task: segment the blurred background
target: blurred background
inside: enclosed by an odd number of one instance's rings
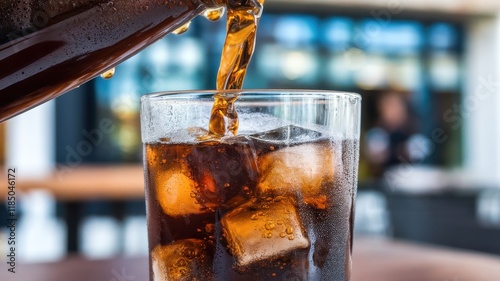
[[[357,235],[389,237],[472,250],[500,255],[500,69],[500,9],[495,1],[415,1],[269,0],[260,24],[255,54],[245,82],[245,88],[293,88],[338,90],[361,93],[363,101],[360,164],[355,229]],[[199,16],[192,24],[188,32],[180,36],[170,35],[118,66],[114,77],[109,80],[98,78],[55,100],[0,125],[0,165],[17,168],[17,178],[40,178],[58,170],[56,177],[69,176],[90,165],[105,165],[117,168],[109,173],[119,172],[121,167],[140,167],[142,159],[139,119],[139,100],[142,94],[160,91],[214,88],[225,31],[225,20],[213,23]],[[117,189],[112,197],[99,192],[107,186],[93,186],[90,190],[98,189],[94,195],[72,194],[71,186],[62,187],[65,196],[58,197],[42,187],[32,192],[20,194],[18,239],[23,241],[18,258],[27,262],[54,261],[73,253],[81,253],[91,258],[102,258],[121,254],[140,255],[147,253],[146,224],[143,194],[126,191],[126,182],[123,190]],[[102,128],[109,123],[114,130]],[[85,180],[92,180],[92,173]]]

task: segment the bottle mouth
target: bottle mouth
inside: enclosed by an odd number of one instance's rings
[[[202,1],[210,7],[225,7],[230,10],[246,10],[256,15],[257,19],[261,17],[265,0],[204,0]]]

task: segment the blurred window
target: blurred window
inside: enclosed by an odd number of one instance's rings
[[[461,93],[460,77],[462,66],[463,27],[452,23],[396,19],[381,21],[369,16],[355,17],[299,13],[288,14],[265,13],[261,20],[253,62],[249,67],[243,88],[293,88],[328,89],[357,92],[363,95],[363,134],[376,126],[377,115],[376,104],[384,92],[397,92],[407,101],[410,114],[415,116],[409,124],[414,132],[428,137],[433,128],[440,127],[450,134],[450,140],[445,145],[426,158],[422,162],[440,165],[460,165],[460,153],[451,154],[462,144],[459,130],[452,130],[442,119],[442,112],[460,101]],[[89,129],[96,127],[92,123],[103,118],[111,118],[119,128],[106,138],[93,159],[98,162],[141,161],[141,152],[139,117],[139,99],[142,94],[160,91],[191,89],[214,89],[226,27],[225,20],[210,22],[200,17],[194,20],[189,31],[181,36],[170,35],[118,66],[114,78],[108,80],[96,79],[91,83],[95,96],[85,95],[92,101],[87,103],[93,107],[87,112],[97,111]],[[374,175],[362,166],[367,161],[362,154],[360,172],[363,179]]]

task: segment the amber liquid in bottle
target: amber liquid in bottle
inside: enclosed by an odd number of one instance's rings
[[[171,33],[208,8],[221,7],[226,0],[67,0],[25,0],[21,1],[7,0],[0,2],[0,122],[62,94],[107,71],[126,59],[167,34]]]

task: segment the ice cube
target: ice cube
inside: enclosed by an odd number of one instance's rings
[[[211,208],[215,208],[217,205],[206,202],[201,203],[198,194],[197,184],[185,174],[180,171],[170,170],[171,171],[166,171],[160,174],[157,180],[157,187],[156,189],[158,201],[164,212],[172,217],[176,217],[194,214],[201,214],[209,212]]]
[[[287,126],[264,132],[249,135],[254,141],[259,155],[270,151],[277,150],[281,148],[291,146],[302,143],[314,141],[319,139],[323,137],[322,133],[308,129],[292,125]]]
[[[197,183],[201,201],[224,207],[234,206],[248,201],[252,195],[258,176],[256,152],[251,139],[247,137],[232,137],[216,141],[203,142],[195,145],[191,153],[187,155],[187,159],[193,178]]]
[[[325,140],[320,142],[310,143],[283,148],[278,150],[261,155],[258,159],[258,163],[261,175],[257,185],[257,190],[262,194],[270,194],[281,195],[285,194],[298,196],[298,198],[303,198],[305,203],[321,209],[326,208],[327,200],[325,189],[330,188],[334,178],[336,160],[335,153],[329,141]]]
[[[246,137],[223,138],[219,141],[210,141],[188,144],[162,144],[156,149],[148,148],[147,153],[151,175],[155,178],[154,183],[159,204],[167,215],[174,217],[207,213],[219,207],[235,206],[248,201],[253,194],[258,176],[256,155],[252,140]]]
[[[156,143],[146,145],[145,153],[146,165],[146,179],[148,191],[151,202],[157,201],[164,213],[173,217],[179,217],[187,215],[206,213],[210,211],[210,207],[215,207],[208,204],[201,204],[198,199],[197,185],[191,177],[191,173],[185,156],[192,151],[192,145],[188,144],[174,144]]]
[[[296,209],[290,200],[284,197],[269,198],[260,202],[249,202],[235,209],[224,216],[221,221],[224,236],[227,242],[230,252],[234,256],[237,266],[242,267],[246,267],[257,262],[273,259],[281,258],[299,249],[307,249],[310,245],[309,241],[305,233]]]
[[[154,281],[163,281],[167,280],[172,281],[203,280],[207,280],[206,276],[208,276],[211,272],[211,261],[209,257],[211,256],[208,247],[204,244],[202,240],[192,239],[187,239],[178,241],[177,241],[165,246],[161,245],[157,246],[151,253],[151,261]]]

